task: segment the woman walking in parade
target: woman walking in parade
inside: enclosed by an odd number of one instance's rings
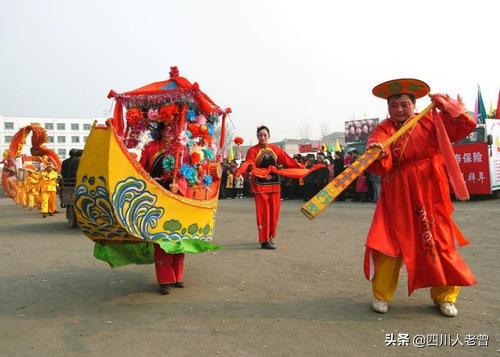
[[[273,242],[277,235],[277,226],[279,217],[281,200],[280,193],[281,189],[279,175],[274,172],[270,172],[266,177],[262,178],[252,174],[251,181],[251,186],[255,199],[258,233],[259,240],[262,249],[275,249]],[[267,126],[259,126],[257,129],[258,144],[248,149],[246,157],[245,164],[241,166],[236,175],[237,176],[242,175],[251,165],[258,169],[264,169],[272,166],[276,168],[280,163],[285,168],[297,168],[302,169],[302,166],[295,161],[285,152],[277,146],[269,143],[270,132]]]

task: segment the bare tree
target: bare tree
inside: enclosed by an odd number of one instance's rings
[[[330,128],[328,123],[326,122],[321,122],[320,131],[321,135],[321,139],[322,139],[330,133]]]
[[[310,125],[308,122],[304,122],[300,128],[299,129],[299,135],[301,139],[310,139],[311,135],[311,130]]]

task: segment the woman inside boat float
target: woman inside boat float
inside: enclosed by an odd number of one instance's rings
[[[163,123],[158,123],[156,130],[156,139],[146,144],[142,151],[140,163],[150,174],[150,176],[160,183],[164,187],[169,189],[172,182],[173,178],[165,175],[162,164],[166,151],[165,147],[169,144],[168,140],[172,140],[167,126]],[[154,244],[154,256],[157,279],[159,286],[159,293],[163,295],[170,294],[170,287],[184,288],[183,277],[184,261],[185,253],[171,254],[167,253],[156,244]]]

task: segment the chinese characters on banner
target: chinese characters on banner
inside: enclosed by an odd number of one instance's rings
[[[489,164],[488,147],[487,143],[482,142],[478,143],[459,145],[454,146],[455,158],[460,168],[470,194],[491,194],[491,188],[489,168]]]

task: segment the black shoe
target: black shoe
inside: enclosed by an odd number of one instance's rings
[[[43,213],[42,218],[46,218],[47,216],[48,215],[44,214]]]
[[[266,243],[261,243],[261,249],[277,249],[269,242],[264,242]]]
[[[162,295],[168,295],[170,293],[170,289],[169,284],[159,284],[159,293]]]
[[[184,288],[185,286],[183,282],[177,282],[176,283],[168,284],[172,287],[179,288]]]

